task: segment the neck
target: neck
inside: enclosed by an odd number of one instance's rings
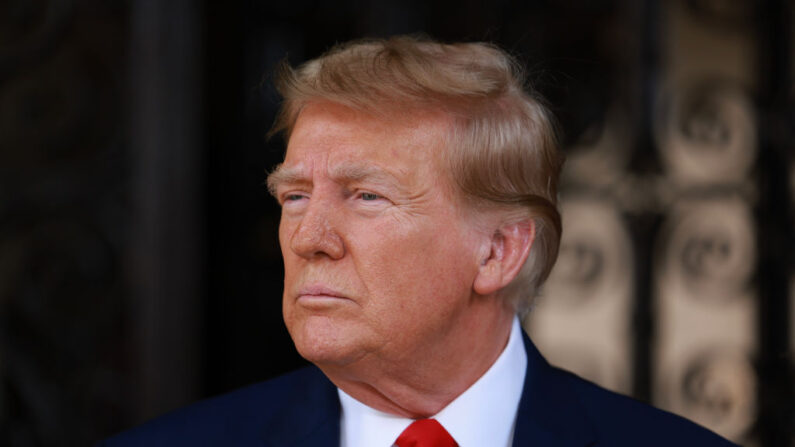
[[[437,340],[426,344],[409,354],[396,358],[386,358],[375,354],[343,367],[332,365],[318,365],[334,384],[352,397],[370,407],[390,414],[414,419],[430,417],[438,413],[479,379],[493,365],[508,343],[514,311],[506,306],[492,306],[492,312],[475,312],[464,316]]]

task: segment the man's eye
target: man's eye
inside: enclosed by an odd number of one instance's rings
[[[305,196],[301,194],[288,194],[284,196],[284,201],[286,202],[297,201],[303,199]]]
[[[366,201],[370,201],[377,200],[381,198],[382,197],[376,194],[367,192],[363,192],[361,195],[361,199]]]

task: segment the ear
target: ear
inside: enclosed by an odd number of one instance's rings
[[[490,239],[490,249],[487,257],[482,261],[473,284],[473,290],[480,295],[490,295],[505,287],[518,275],[528,256],[535,237],[535,225],[533,220],[528,219],[517,222],[503,225],[496,230]]]

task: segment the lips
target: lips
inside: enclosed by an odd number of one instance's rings
[[[309,286],[301,287],[297,295],[296,301],[300,304],[307,307],[325,307],[331,305],[338,304],[343,300],[348,300],[350,299],[345,293],[333,288],[321,285],[313,285]]]
[[[299,291],[298,296],[324,296],[338,298],[342,298],[347,299],[347,296],[343,293],[336,290],[332,288],[320,285],[309,286],[300,288]]]

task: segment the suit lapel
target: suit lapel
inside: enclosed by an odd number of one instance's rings
[[[267,447],[339,447],[340,420],[340,405],[336,388],[319,369],[313,367],[308,379],[297,384],[295,393],[285,406],[281,409],[279,414],[263,433],[263,438]]]
[[[565,376],[556,372],[541,355],[528,337],[523,332],[523,340],[527,354],[528,362],[523,391],[518,410],[513,443],[513,447],[540,446],[582,447],[595,444],[595,433],[580,404],[578,398],[565,381]]]

